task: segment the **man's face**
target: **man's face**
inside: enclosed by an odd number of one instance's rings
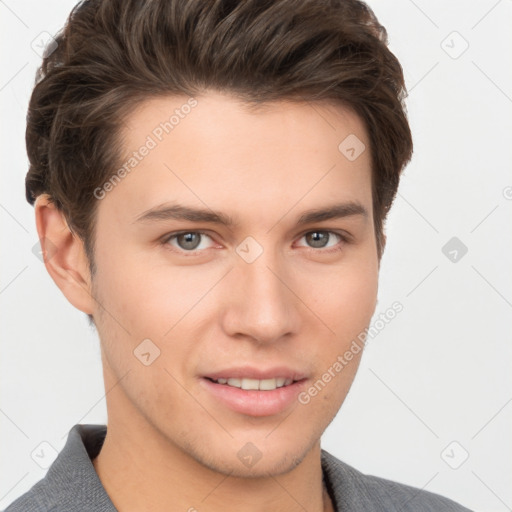
[[[227,95],[209,94],[197,97],[194,108],[182,108],[188,98],[169,97],[149,100],[129,116],[123,132],[127,159],[137,150],[137,165],[99,201],[96,237],[94,295],[98,302],[93,313],[102,344],[106,386],[110,428],[157,437],[163,450],[170,449],[222,473],[242,476],[284,473],[301,461],[314,446],[343,403],[357,370],[362,350],[340,371],[332,371],[337,360],[368,325],[375,310],[378,280],[378,263],[372,211],[370,151],[339,149],[340,142],[353,135],[370,147],[362,121],[352,112],[333,105],[279,102],[252,114]],[[203,218],[186,220],[160,215],[141,217],[163,204],[221,213],[235,222],[231,226]],[[324,210],[343,203],[352,203],[352,214],[299,224],[305,212]],[[298,381],[274,390],[246,390],[236,386],[280,386],[284,377]],[[168,120],[176,109],[180,109],[179,121],[167,133],[160,124]],[[264,382],[245,381],[213,382],[215,378],[259,378]],[[320,380],[316,395],[307,391]],[[331,369],[331,379],[322,376]]]

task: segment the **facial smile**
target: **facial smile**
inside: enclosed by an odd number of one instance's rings
[[[235,378],[220,378],[216,380],[212,379],[213,382],[247,390],[255,390],[268,391],[290,385],[293,381],[292,379],[283,377],[279,377],[275,378],[266,379],[258,380],[260,379],[242,378],[243,379]]]
[[[220,371],[201,378],[201,383],[210,395],[214,397],[216,401],[236,412],[253,416],[268,416],[278,414],[291,406],[302,389],[307,379],[304,373],[296,371],[283,367],[277,367],[264,370],[248,367],[238,367]]]

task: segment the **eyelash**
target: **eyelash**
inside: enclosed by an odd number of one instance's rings
[[[175,232],[166,235],[162,241],[162,245],[167,249],[185,256],[186,257],[194,257],[205,251],[204,249],[200,249],[188,251],[171,247],[169,245],[170,240],[174,239],[180,235],[190,233],[203,235],[213,240],[213,238],[206,232],[199,230],[187,230],[183,231]],[[324,233],[333,234],[340,238],[340,242],[330,249],[316,248],[311,247],[305,248],[315,252],[327,253],[329,254],[341,251],[344,245],[350,243],[350,240],[348,236],[335,231],[318,229],[313,229],[302,234],[299,238],[300,239],[311,233]]]

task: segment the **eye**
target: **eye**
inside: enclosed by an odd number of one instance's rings
[[[340,245],[348,242],[348,238],[341,234],[332,231],[320,230],[315,230],[304,234],[301,238],[305,238],[310,248],[317,249],[321,249],[326,252],[330,252],[341,249]],[[333,243],[329,245],[332,239]]]
[[[165,246],[169,245],[181,252],[190,252],[192,253],[197,250],[202,250],[209,247],[204,247],[203,242],[204,238],[212,239],[208,234],[198,231],[184,231],[186,232],[173,233],[165,237],[162,242]]]
[[[169,234],[160,242],[167,248],[171,250],[192,256],[201,251],[213,247],[207,245],[206,239],[213,241],[212,237],[206,233],[201,231],[183,231]],[[325,230],[313,230],[302,235],[301,238],[306,240],[310,249],[319,249],[319,252],[332,252],[341,250],[343,244],[349,242],[348,237],[336,232]]]

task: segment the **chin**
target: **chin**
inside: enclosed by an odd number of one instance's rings
[[[305,445],[302,437],[301,444],[293,446],[285,446],[281,442],[277,448],[267,442],[267,447],[263,446],[264,440],[260,443],[248,441],[244,443],[232,439],[231,446],[219,446],[215,452],[210,449],[206,451],[198,451],[196,446],[194,450],[188,450],[189,455],[193,457],[197,462],[213,471],[227,476],[243,478],[257,478],[282,475],[290,472],[300,464],[316,444],[315,440]]]

